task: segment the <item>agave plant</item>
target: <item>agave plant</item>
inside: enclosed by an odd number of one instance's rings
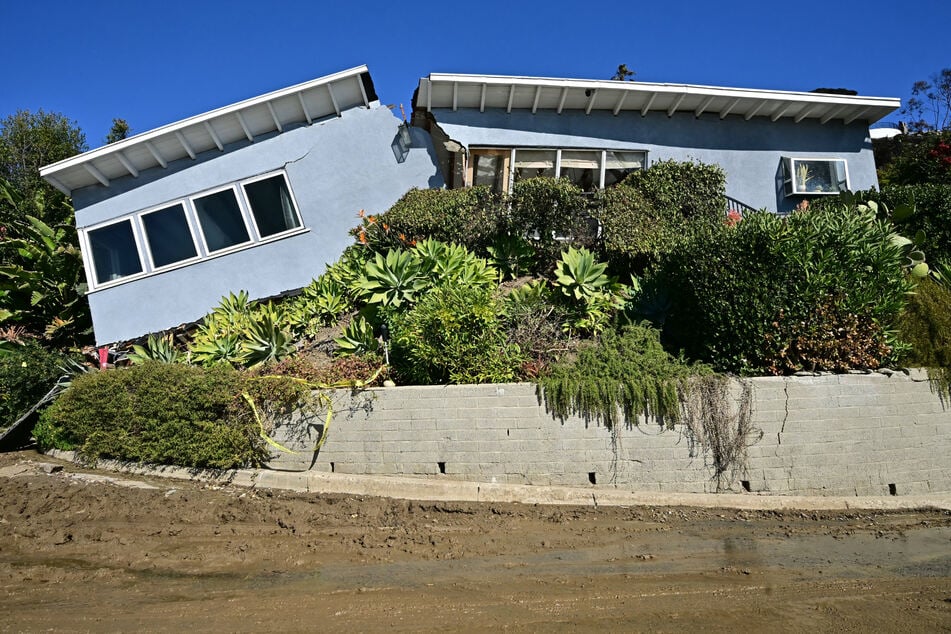
[[[505,235],[499,237],[492,246],[487,247],[491,261],[500,274],[500,280],[509,279],[515,279],[531,269],[534,262],[535,252],[531,245],[524,237],[517,235]]]
[[[427,286],[427,281],[421,274],[419,257],[412,252],[395,249],[388,252],[385,257],[377,252],[374,259],[365,265],[363,274],[356,283],[356,287],[361,293],[362,298],[366,303],[387,307],[398,308],[405,304],[411,304],[415,302],[419,293]]]
[[[125,356],[133,364],[140,364],[146,361],[152,360],[167,363],[176,363],[182,360],[182,352],[175,347],[173,334],[167,334],[161,337],[157,337],[150,335],[145,346],[137,345],[133,345],[133,351]]]
[[[328,266],[322,277],[334,282],[348,293],[355,288],[358,281],[363,275],[364,268],[369,260],[369,250],[362,248],[348,247],[337,261]]]
[[[193,362],[206,366],[210,366],[219,363],[228,363],[234,365],[239,365],[243,363],[245,358],[245,351],[242,346],[238,335],[232,334],[213,338],[196,337],[189,348],[190,358]]]
[[[350,311],[352,307],[344,287],[330,276],[325,274],[303,289],[302,293],[292,301],[288,303],[288,319],[295,331],[308,336],[312,336],[322,327],[331,325],[337,322],[342,315]]]
[[[496,269],[488,264],[484,259],[478,258],[470,254],[470,257],[452,280],[455,283],[467,286],[489,287],[495,285],[498,279],[498,273]]]
[[[611,285],[612,279],[604,273],[608,264],[597,262],[591,252],[584,248],[576,249],[570,246],[568,251],[563,253],[555,268],[555,284],[565,296],[578,300],[584,301],[601,292]]]
[[[247,291],[242,290],[236,295],[230,292],[228,296],[222,298],[219,304],[208,317],[213,319],[216,327],[221,331],[227,333],[239,333],[248,327],[251,310],[255,307],[255,302],[249,300],[249,295]]]
[[[497,271],[483,259],[476,256],[461,245],[449,244],[430,239],[420,242],[413,251],[419,257],[421,270],[428,274],[429,282],[433,287],[449,283],[482,286],[489,286],[497,282]]]
[[[244,350],[243,360],[249,366],[254,366],[270,361],[278,361],[290,355],[296,351],[296,346],[291,334],[284,326],[286,322],[284,311],[278,306],[270,303],[258,306],[256,310],[251,313],[250,322],[246,334],[246,338],[242,343]]]
[[[356,316],[349,324],[341,337],[334,340],[338,347],[337,353],[339,356],[358,355],[379,350],[380,344],[374,333],[372,325],[361,316]]]
[[[549,289],[546,280],[533,280],[511,290],[505,297],[506,305],[514,308],[525,307],[530,307],[546,301],[549,296]]]

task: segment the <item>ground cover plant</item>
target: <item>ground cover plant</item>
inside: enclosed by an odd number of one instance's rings
[[[589,420],[597,420],[611,427],[623,422],[634,425],[642,416],[670,426],[680,420],[682,397],[688,389],[692,378],[713,372],[708,366],[691,364],[672,356],[663,348],[658,330],[643,324],[628,324],[617,330],[605,331],[598,340],[579,347],[574,358],[555,365],[539,381],[547,408],[562,419],[574,414]]]

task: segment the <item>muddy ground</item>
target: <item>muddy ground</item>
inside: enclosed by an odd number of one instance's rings
[[[0,453],[0,628],[4,631],[466,631],[507,629],[514,631],[951,631],[951,514],[944,512],[761,512],[663,507],[594,508],[461,503],[425,503],[335,495],[297,494],[212,486],[91,471],[29,452]],[[40,463],[64,467],[47,474]]]

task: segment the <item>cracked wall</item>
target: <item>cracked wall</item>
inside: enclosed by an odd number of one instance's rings
[[[670,431],[652,422],[611,430],[578,418],[556,421],[539,405],[533,384],[378,388],[353,396],[348,392],[337,392],[337,413],[321,453],[315,458],[312,451],[321,427],[289,423],[275,428],[273,438],[300,453],[274,453],[272,468],[331,471],[339,473],[431,476],[473,481],[529,484],[588,485],[646,491],[715,492],[718,486],[710,458],[680,424]],[[951,414],[931,389],[923,370],[909,373],[753,378],[753,442],[748,446],[745,464],[734,472],[726,489],[790,494],[873,495],[901,495],[951,491]]]

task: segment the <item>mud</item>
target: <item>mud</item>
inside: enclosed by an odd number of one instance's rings
[[[596,508],[459,503],[426,503],[335,495],[298,494],[203,485],[91,471],[26,451],[0,455],[0,631],[464,631],[508,629],[514,631],[686,631],[951,631],[951,513],[935,511],[901,512],[753,511],[662,507]]]

